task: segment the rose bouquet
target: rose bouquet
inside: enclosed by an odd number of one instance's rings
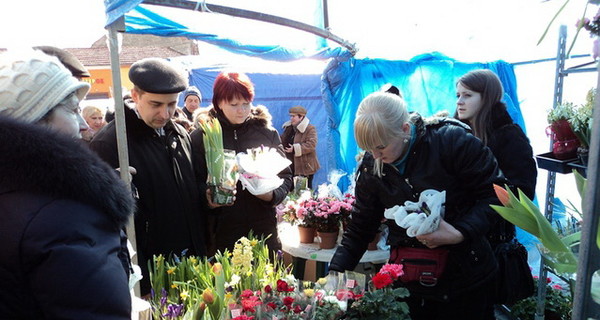
[[[240,179],[242,186],[254,195],[264,194],[277,188],[283,183],[283,179],[279,178],[278,174],[284,169],[290,165],[292,162],[279,153],[277,149],[262,146],[254,149],[248,149],[246,153],[241,152],[237,154],[237,161],[240,172]]]
[[[440,192],[432,189],[428,189],[421,192],[418,202],[406,201],[403,207],[398,205],[385,210],[384,217],[390,220],[395,220],[396,224],[401,227],[407,229],[406,234],[412,238],[418,235],[427,234],[436,231],[444,214],[445,196],[445,191]]]

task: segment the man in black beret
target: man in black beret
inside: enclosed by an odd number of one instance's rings
[[[130,165],[137,171],[132,180],[138,191],[137,211],[135,217],[138,263],[142,270],[141,292],[143,296],[150,293],[149,275],[147,265],[154,255],[173,253],[180,256],[184,250],[188,255],[205,256],[204,227],[204,214],[201,209],[199,196],[192,163],[190,138],[186,130],[171,120],[175,111],[179,92],[184,91],[189,83],[183,73],[165,60],[152,58],[140,60],[132,65],[128,75],[134,85],[130,100],[125,101],[125,117]],[[89,146],[114,168],[119,166],[118,160],[115,125],[114,120],[96,134]]]

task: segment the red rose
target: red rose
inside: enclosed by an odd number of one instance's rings
[[[300,306],[298,305],[296,305],[293,310],[293,312],[297,314],[302,312],[302,310]]]
[[[287,296],[283,299],[283,304],[286,306],[290,307],[294,301],[294,298]]]

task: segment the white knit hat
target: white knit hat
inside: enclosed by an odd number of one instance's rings
[[[27,122],[33,123],[39,120],[71,93],[75,92],[81,102],[91,88],[88,83],[78,81],[67,68],[62,65],[56,57],[47,55],[37,50],[28,50],[26,51],[10,51],[0,54],[0,114]]]

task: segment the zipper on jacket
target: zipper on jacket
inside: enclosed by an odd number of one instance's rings
[[[233,132],[234,134],[234,140],[235,140],[239,139],[237,137],[237,131],[235,128]]]

